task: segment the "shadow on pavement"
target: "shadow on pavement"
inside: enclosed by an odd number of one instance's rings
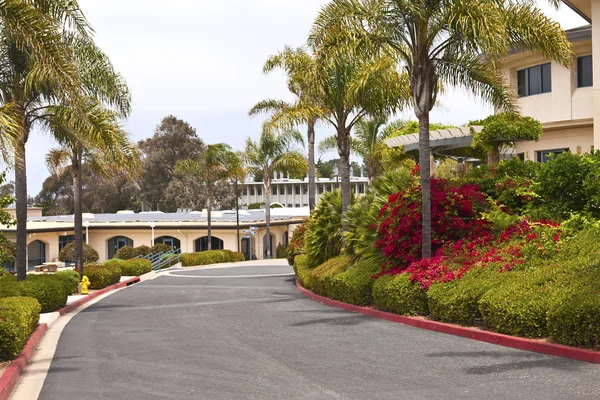
[[[306,321],[295,323],[290,326],[297,327],[315,325],[322,324],[336,326],[354,326],[366,322],[367,319],[360,315],[351,315],[347,316],[341,316],[334,318],[325,318]]]

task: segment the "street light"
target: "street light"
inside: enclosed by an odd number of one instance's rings
[[[88,229],[90,225],[90,223],[87,219],[83,224],[86,230],[86,245],[89,245],[89,236]]]
[[[151,245],[153,248],[154,244],[154,238],[155,240],[154,233],[154,229],[156,225],[157,224],[153,221],[149,223],[149,227],[150,226],[152,230],[151,239]]]
[[[257,233],[258,228],[256,227],[249,227],[249,230],[243,230],[243,233],[247,233],[249,235],[246,235],[242,238],[246,238],[249,239],[249,260],[252,260],[252,235],[256,235]]]

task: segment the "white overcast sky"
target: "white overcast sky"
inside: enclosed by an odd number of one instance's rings
[[[262,75],[262,66],[267,57],[287,45],[298,46],[303,45],[315,16],[327,0],[171,0],[166,3],[162,0],[78,0],[96,32],[96,42],[110,57],[117,70],[125,76],[133,94],[133,111],[126,125],[135,141],[152,136],[156,126],[164,116],[172,114],[188,122],[197,129],[199,136],[207,143],[225,142],[240,150],[246,137],[258,135],[263,117],[248,117],[247,112],[258,101],[265,98],[288,98],[284,76],[278,72],[266,76]],[[449,91],[442,100],[441,107],[432,113],[432,122],[460,124],[469,120],[487,116],[492,110],[464,93]],[[44,132],[34,132],[27,145],[28,181],[29,195],[36,196],[49,173],[44,164],[44,155],[54,145]],[[557,12],[544,5],[544,9],[555,18],[567,29],[586,24],[583,20],[565,6]],[[318,140],[333,133],[326,126],[318,131]],[[323,154],[324,159],[334,158],[336,153]]]

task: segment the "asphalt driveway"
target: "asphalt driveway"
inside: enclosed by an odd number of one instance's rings
[[[287,266],[255,266],[178,271],[115,293],[75,316],[64,329],[40,396],[41,400],[116,399],[152,400],[157,399],[430,399],[600,399],[600,366],[492,345],[379,320],[321,305],[297,293],[291,268]]]

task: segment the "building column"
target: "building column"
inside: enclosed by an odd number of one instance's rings
[[[592,25],[592,52],[593,74],[593,106],[594,141],[594,150],[600,150],[600,0],[591,0],[592,10],[592,21],[597,22]]]

